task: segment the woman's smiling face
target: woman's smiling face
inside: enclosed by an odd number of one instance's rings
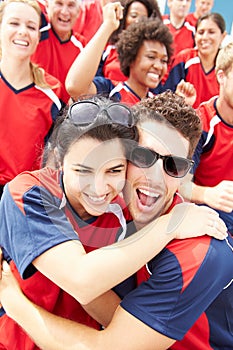
[[[90,137],[83,137],[71,145],[67,153],[64,158],[63,165],[63,182],[66,195],[70,203],[80,217],[86,220],[93,216],[99,216],[105,212],[109,204],[123,189],[125,181],[127,162],[125,156],[124,148],[119,139],[113,139],[105,142],[99,141]]]
[[[138,85],[145,88],[152,88],[152,89],[156,88],[167,71],[168,57],[166,47],[161,43],[157,41],[145,40],[139,50],[135,61],[131,63],[130,70],[130,80],[132,79]]]
[[[211,54],[217,55],[218,51],[223,40],[225,36],[225,31],[223,34],[221,31],[219,27],[211,18],[207,18],[207,19],[202,20],[200,24],[198,26],[195,36],[195,41],[200,55],[207,56]]]
[[[125,28],[126,28],[132,23],[139,20],[140,18],[144,17],[148,17],[148,11],[145,5],[138,1],[133,1],[135,2],[132,2],[128,9],[128,11],[126,17]]]
[[[12,56],[23,59],[28,58],[34,53],[39,42],[39,33],[40,19],[39,15],[33,7],[25,3],[15,2],[7,4],[4,10],[2,21],[0,29],[0,37],[1,43],[2,55]]]

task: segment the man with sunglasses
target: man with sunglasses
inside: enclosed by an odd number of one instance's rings
[[[124,339],[123,324],[128,334],[128,341],[132,344],[124,349],[141,349],[145,350],[160,349],[193,349],[197,350],[210,349],[232,349],[233,343],[233,335],[232,331],[233,321],[233,270],[233,239],[229,236],[223,244],[205,237],[183,241],[173,241],[157,256],[142,269],[137,274],[139,286],[124,298],[111,324],[108,328],[104,340],[112,339],[113,345],[110,350],[122,348],[123,340],[117,340],[117,334]],[[177,191],[181,183],[181,179],[192,165],[191,157],[195,149],[198,125],[196,123],[194,111],[183,103],[179,97],[170,92],[166,92],[151,99],[143,100],[133,108],[139,108],[141,113],[139,124],[139,140],[140,146],[131,153],[131,162],[128,166],[127,176],[128,180],[125,192],[125,197],[129,203],[129,208],[138,229],[157,217],[167,212],[181,200]],[[150,116],[151,111],[157,112],[165,118],[167,123],[155,113]],[[145,113],[141,107],[145,106]]]
[[[151,260],[146,267],[138,272],[139,286],[125,297],[108,327],[100,332],[55,316],[29,303],[21,300],[27,313],[33,319],[20,323],[43,349],[63,349],[128,350],[193,349],[197,350],[210,349],[232,349],[233,339],[232,329],[233,315],[233,277],[232,266],[233,260],[232,247],[233,243],[231,236],[222,242],[204,236],[198,239],[176,240],[169,243],[160,254]],[[125,196],[138,229],[158,217],[164,214],[177,204],[183,201],[177,192],[181,179],[191,167],[192,163],[189,159],[193,152],[200,135],[200,122],[194,110],[185,104],[183,100],[171,92],[166,92],[151,99],[145,99],[132,108],[140,115],[139,130],[139,146],[132,151],[128,168],[128,183],[125,190]],[[181,203],[177,208],[177,214],[184,209]],[[168,234],[175,228],[167,226]],[[23,317],[15,315],[18,322]]]

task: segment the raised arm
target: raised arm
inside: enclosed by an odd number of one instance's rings
[[[95,76],[102,54],[110,36],[114,30],[118,28],[120,22],[119,22],[122,17],[122,8],[120,2],[110,3],[103,7],[103,22],[102,24],[94,36],[85,47],[77,57],[73,63],[67,75],[66,80],[66,88],[72,98],[75,100],[81,95],[91,94],[95,94],[97,92],[94,83],[92,82]]]

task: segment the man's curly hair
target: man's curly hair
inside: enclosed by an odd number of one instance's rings
[[[143,18],[137,22],[132,23],[129,27],[121,32],[119,36],[119,39],[116,45],[117,50],[120,63],[121,70],[125,76],[129,77],[130,71],[130,66],[135,60],[137,56],[139,50],[143,44],[144,41],[152,41],[162,43],[166,48],[167,53],[169,61],[171,57],[173,52],[172,46],[173,40],[172,35],[169,30],[167,26],[162,23],[160,19],[156,18]]]
[[[150,98],[145,98],[135,105],[132,108],[137,116],[139,126],[142,121],[155,120],[161,122],[165,120],[181,134],[185,139],[189,141],[189,148],[188,157],[192,157],[197,144],[200,138],[202,130],[202,126],[201,121],[194,108],[187,104],[186,103],[184,98],[179,96],[175,93],[169,90]]]

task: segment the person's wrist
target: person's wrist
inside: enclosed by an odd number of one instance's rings
[[[180,239],[180,237],[184,238],[186,230],[187,230],[186,227],[185,223],[187,223],[187,216],[189,213],[190,208],[195,205],[194,203],[184,202],[174,206],[174,207],[170,213],[171,216],[167,228],[167,234],[172,235],[170,236],[174,239]]]
[[[171,212],[166,214],[159,217],[163,220],[163,224],[165,228],[165,234],[166,232],[168,242],[176,238],[177,234],[176,228],[174,224],[173,216],[173,212]]]
[[[200,200],[201,202],[199,203],[204,204],[208,204],[208,200],[210,193],[211,188],[209,187],[204,187],[200,196]]]
[[[102,28],[105,34],[108,34],[109,37],[116,29],[115,25],[110,21],[105,21],[104,23],[103,21]]]

